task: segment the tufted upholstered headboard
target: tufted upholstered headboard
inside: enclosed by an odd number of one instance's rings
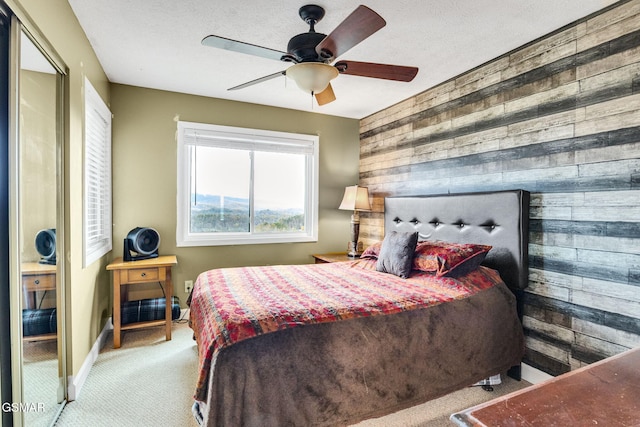
[[[404,231],[419,231],[419,240],[436,240],[460,243],[475,243],[493,246],[483,264],[499,271],[503,280],[511,289],[522,290],[528,286],[528,239],[529,193],[523,190],[424,196],[398,197],[385,197],[385,234],[391,230]]]

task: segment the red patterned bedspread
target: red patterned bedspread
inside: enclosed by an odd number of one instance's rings
[[[195,332],[199,353],[199,377],[195,396],[196,400],[206,400],[208,377],[212,361],[220,350],[237,342],[271,332],[304,325],[394,313],[423,308],[449,301],[464,298],[503,282],[497,272],[483,267],[460,278],[436,278],[432,273],[414,272],[410,278],[402,279],[393,275],[375,271],[375,260],[359,260],[353,262],[299,265],[288,265],[218,269],[206,271],[198,277],[192,293],[190,307],[190,325]]]

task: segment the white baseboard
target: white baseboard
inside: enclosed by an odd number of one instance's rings
[[[521,363],[521,375],[522,379],[528,382],[533,384],[537,384],[550,379],[554,377],[538,369],[524,363]]]
[[[108,332],[113,329],[112,319],[109,318],[95,342],[80,369],[77,375],[68,377],[67,401],[71,401],[76,400],[79,395],[80,391],[86,380],[93,365],[97,359],[101,349],[106,341]]]

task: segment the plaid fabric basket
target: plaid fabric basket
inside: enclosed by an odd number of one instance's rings
[[[154,298],[152,299],[147,299],[124,302],[121,306],[121,324],[126,324],[143,321],[160,320],[165,319],[165,314],[166,298]],[[172,320],[179,319],[181,310],[179,298],[176,296],[172,296]]]
[[[24,309],[22,313],[23,327],[23,336],[31,336],[56,333],[57,331],[56,308],[48,308],[46,309]]]

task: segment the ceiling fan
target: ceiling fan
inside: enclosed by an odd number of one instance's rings
[[[292,78],[301,89],[314,95],[319,105],[324,105],[337,99],[329,82],[340,74],[408,82],[416,76],[419,68],[386,64],[340,60],[331,65],[335,59],[386,25],[385,20],[370,8],[360,5],[328,35],[315,32],[315,26],[324,16],[325,12],[322,7],[315,5],[304,5],[299,10],[299,15],[310,27],[308,32],[296,35],[289,40],[286,52],[255,45],[214,35],[207,36],[200,42],[204,45],[281,61],[295,63],[285,70],[262,77],[228,89],[235,90],[270,80],[282,75]]]

